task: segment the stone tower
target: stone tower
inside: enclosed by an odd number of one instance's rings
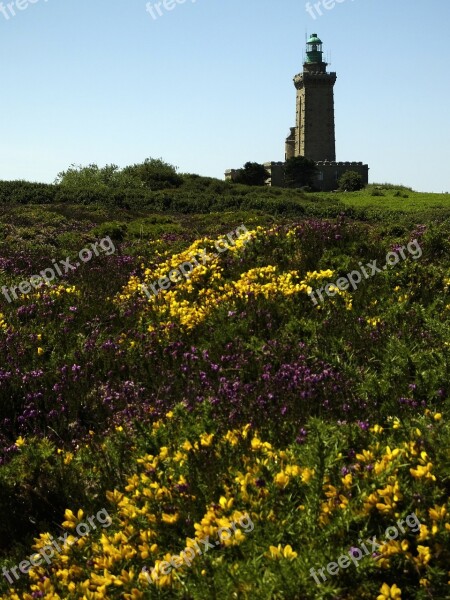
[[[307,42],[306,60],[303,66],[303,72],[294,77],[294,83],[297,91],[296,100],[296,126],[292,128],[290,134],[286,140],[285,153],[286,159],[295,156],[302,156],[315,161],[336,161],[335,140],[334,107],[334,97],[333,90],[336,79],[336,72],[328,73],[326,69],[327,65],[323,60],[322,42],[314,32]]]

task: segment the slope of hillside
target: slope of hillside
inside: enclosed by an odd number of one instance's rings
[[[0,524],[4,599],[185,598],[332,599],[442,598],[448,595],[448,549],[450,545],[449,442],[450,225],[444,195],[433,207],[409,191],[396,218],[392,216],[398,196],[370,208],[363,194],[343,194],[323,200],[319,196],[241,188],[242,207],[226,207],[239,196],[217,193],[213,205],[225,208],[209,214],[193,210],[200,200],[183,195],[186,210],[175,212],[172,205],[161,208],[61,204],[3,204],[0,210],[0,394],[0,504],[4,518]]]

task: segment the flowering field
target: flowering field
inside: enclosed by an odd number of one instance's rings
[[[450,433],[448,404],[450,328],[450,224],[437,213],[424,223],[383,217],[359,221],[343,215],[333,218],[283,218],[256,211],[187,216],[67,206],[9,208],[0,214],[0,285],[10,288],[44,269],[106,236],[114,243],[114,253],[95,256],[91,261],[10,301],[0,297],[0,477],[2,598],[93,599],[174,598],[200,600],[208,598],[368,600],[450,598]],[[384,266],[388,255],[413,242],[421,249],[420,257],[410,255],[346,290],[331,288],[322,302],[312,303],[309,293],[372,261]],[[204,257],[186,277],[151,295],[143,291],[198,253]],[[216,242],[241,225],[246,232],[220,253]],[[42,553],[60,535],[66,541],[46,561]],[[94,528],[88,517],[104,510],[111,519]],[[89,520],[89,533],[79,533]]]

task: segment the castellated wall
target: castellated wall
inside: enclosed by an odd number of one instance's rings
[[[339,179],[345,172],[350,171],[356,172],[361,175],[364,185],[367,185],[369,181],[369,169],[368,165],[361,162],[351,162],[317,161],[316,164],[318,168],[318,174],[315,182],[314,187],[321,191],[331,191],[337,189]]]
[[[356,172],[361,175],[364,185],[368,185],[369,173],[369,165],[359,162],[316,161],[318,172],[314,184],[314,189],[321,191],[332,191],[338,189],[338,180],[345,172],[350,171]],[[284,187],[284,162],[273,162],[264,162],[264,166],[270,174],[270,179],[267,180],[267,185],[274,187]],[[234,181],[235,177],[238,172],[238,169],[230,169],[225,172],[225,180]]]
[[[321,191],[332,191],[338,189],[338,180],[345,172],[350,171],[356,172],[361,175],[364,185],[367,185],[369,181],[369,165],[359,162],[315,161],[318,168],[317,176],[314,182],[314,189]],[[276,187],[284,187],[284,178],[283,174],[284,166],[284,162],[268,162],[263,164],[271,175],[271,179],[268,181],[268,185]]]

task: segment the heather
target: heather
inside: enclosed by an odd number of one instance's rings
[[[448,499],[448,355],[450,312],[449,223],[441,209],[392,216],[379,207],[349,209],[347,199],[323,199],[299,193],[257,201],[257,191],[247,189],[239,206],[228,208],[226,192],[222,211],[206,214],[191,207],[177,212],[171,207],[52,204],[3,205],[0,214],[0,284],[10,287],[57,260],[76,255],[86,245],[108,235],[114,241],[116,253],[102,256],[10,303],[0,296],[0,505],[6,517],[0,525],[2,565],[13,566],[45,542],[46,532],[72,531],[83,518],[106,506],[113,520],[111,528],[78,542],[48,565],[37,567],[10,587],[4,582],[4,598],[202,598],[207,597],[353,599],[395,597],[397,585],[405,598],[446,597],[450,523]],[[358,544],[360,536],[381,538],[385,529],[414,510],[422,525],[420,531],[383,545],[376,560],[369,559],[318,586],[309,574]],[[188,539],[209,535],[246,512],[254,522],[253,532],[232,538],[204,556],[149,583],[141,571],[183,551]],[[423,251],[420,260],[409,258],[315,307],[307,293],[375,258],[383,264],[386,253],[417,239]],[[249,230],[246,239],[193,271],[191,278],[150,299],[139,288],[181,263],[192,249],[214,250],[214,241],[241,224]],[[179,182],[178,189],[153,193],[187,202],[190,181]],[[235,202],[242,185],[229,196]]]

